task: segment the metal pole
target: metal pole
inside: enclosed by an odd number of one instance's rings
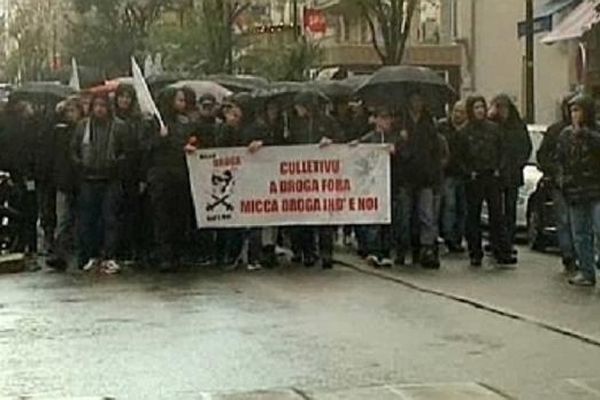
[[[298,11],[298,2],[297,0],[293,0],[292,5],[292,13],[294,37],[295,40],[297,40],[299,36]]]
[[[527,28],[526,35],[526,53],[525,57],[526,67],[526,115],[527,122],[531,123],[535,123],[535,107],[534,66],[534,23],[533,4],[533,0],[526,0],[526,24]]]

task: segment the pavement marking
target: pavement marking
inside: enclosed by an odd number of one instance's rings
[[[440,290],[426,287],[381,270],[374,270],[359,266],[355,264],[338,259],[334,259],[336,263],[356,271],[360,273],[400,284],[408,288],[422,293],[429,294],[471,306],[472,307],[507,318],[524,322],[561,335],[566,336],[596,347],[600,347],[600,339],[565,327],[559,326],[543,320],[507,309],[501,308],[481,301],[476,299],[454,294]]]

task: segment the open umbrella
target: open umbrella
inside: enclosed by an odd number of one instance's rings
[[[407,100],[408,95],[413,92],[417,91],[423,95],[430,104],[435,106],[449,102],[454,96],[454,91],[441,76],[431,69],[423,67],[409,66],[387,66],[381,68],[376,72],[364,83],[355,92],[358,97],[362,98],[368,102],[378,103],[387,102],[399,103]]]
[[[207,77],[206,79],[216,83],[234,92],[251,92],[260,89],[265,89],[269,87],[269,81],[266,79],[261,77],[250,75],[230,75],[220,74],[218,75],[212,75]]]
[[[68,97],[77,93],[75,90],[68,86],[54,82],[29,82],[15,89],[11,94],[11,98],[13,99],[30,101],[36,103],[57,103],[67,98]]]
[[[330,98],[319,89],[307,82],[285,81],[278,81],[276,82],[271,82],[268,88],[256,90],[251,93],[253,98],[263,102],[275,100],[287,106],[291,105],[295,96],[299,93],[309,91],[315,93],[320,100],[324,103],[330,103]]]
[[[214,82],[209,81],[195,80],[185,80],[179,81],[168,87],[181,89],[179,88],[187,87],[194,91],[197,97],[199,97],[205,94],[212,94],[217,100],[220,104],[224,99],[232,94],[232,92],[224,87]]]

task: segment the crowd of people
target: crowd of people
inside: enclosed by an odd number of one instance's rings
[[[499,267],[514,267],[517,262],[515,243],[518,190],[524,184],[523,171],[532,153],[532,143],[526,126],[509,96],[499,95],[488,102],[480,95],[456,102],[445,119],[437,120],[429,110],[426,97],[416,89],[409,95],[405,106],[377,105],[373,107],[342,101],[325,107],[319,95],[310,91],[297,93],[289,103],[276,98],[259,100],[246,93],[237,93],[219,104],[211,93],[198,96],[187,88],[163,90],[157,100],[165,126],[139,112],[134,87],[122,83],[114,94],[79,95],[65,100],[42,118],[26,100],[10,101],[0,120],[0,169],[10,171],[24,216],[19,251],[37,253],[36,223],[38,219],[44,234],[48,268],[64,271],[75,254],[78,266],[85,271],[98,270],[110,275],[119,272],[124,261],[155,265],[166,273],[185,263],[204,264],[214,263],[230,270],[240,266],[242,259],[250,271],[278,264],[277,247],[288,243],[293,253],[293,261],[311,267],[319,262],[324,269],[332,268],[336,227],[330,226],[207,230],[196,228],[185,155],[198,149],[247,146],[249,152],[259,152],[262,146],[310,144],[317,145],[379,143],[389,145],[391,161],[392,224],[343,227],[344,242],[355,238],[357,252],[377,269],[410,263],[429,269],[439,269],[442,243],[450,253],[468,253],[472,267],[481,267],[484,256],[481,222],[483,203],[487,204],[490,233],[489,251]],[[594,228],[600,228],[600,135],[597,131],[593,103],[581,94],[564,102],[564,120],[550,127],[539,153],[540,168],[553,180],[561,251],[566,269],[578,273],[569,280],[574,284],[587,286],[595,284]]]

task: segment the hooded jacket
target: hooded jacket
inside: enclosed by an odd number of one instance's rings
[[[308,109],[309,115],[305,117],[296,116],[291,120],[290,127],[290,133],[287,142],[294,145],[307,144],[317,144],[323,137],[327,137],[335,141],[343,141],[343,135],[340,127],[335,120],[331,117],[322,113],[320,109],[318,95],[311,92],[299,93],[294,100],[295,104],[304,106]]]
[[[501,171],[500,170],[503,183],[506,187],[522,186],[524,182],[523,170],[530,159],[533,147],[526,125],[519,115],[515,105],[507,95],[499,95],[493,101],[494,103],[501,104],[509,110],[509,115],[506,121],[497,121],[499,127],[502,134],[503,152],[503,158],[504,162]]]
[[[571,105],[580,105],[584,111],[586,125],[578,129],[570,125],[562,131],[558,141],[557,152],[559,167],[559,185],[562,189],[568,201],[572,203],[577,203],[600,200],[600,133],[595,121],[595,110],[593,100],[584,96],[579,96],[572,101]]]
[[[557,184],[558,175],[560,171],[557,158],[558,158],[557,151],[559,139],[562,131],[570,125],[570,118],[569,103],[573,96],[570,96],[563,99],[561,106],[562,116],[561,120],[549,126],[545,134],[536,156],[539,168],[544,174],[545,178],[549,178],[553,184]]]

